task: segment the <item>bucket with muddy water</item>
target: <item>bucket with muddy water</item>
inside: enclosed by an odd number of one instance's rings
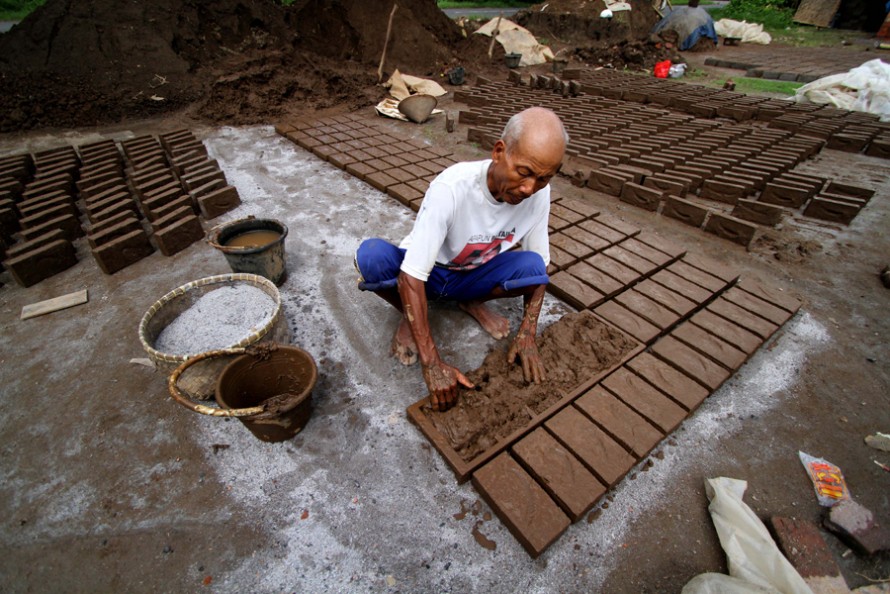
[[[311,392],[318,378],[317,366],[309,353],[297,347],[266,343],[242,349],[228,349],[204,353],[184,363],[169,378],[168,385],[171,396],[181,404],[194,411],[212,416],[238,418],[253,435],[266,442],[279,442],[293,438],[308,422],[312,409]],[[178,388],[178,378],[191,365],[204,359],[230,356],[241,355],[227,364],[217,379],[215,395],[219,408],[195,402]]]
[[[261,275],[279,286],[285,281],[286,273],[284,242],[288,232],[287,226],[275,219],[259,219],[252,216],[220,225],[212,230],[208,238],[208,243],[223,253],[233,271]]]

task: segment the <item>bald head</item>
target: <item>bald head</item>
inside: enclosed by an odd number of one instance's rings
[[[531,107],[512,116],[506,125],[502,134],[502,138],[508,151],[512,152],[521,146],[523,151],[529,151],[533,154],[542,154],[553,155],[557,153],[560,161],[569,139],[560,119],[553,111],[542,107]]]

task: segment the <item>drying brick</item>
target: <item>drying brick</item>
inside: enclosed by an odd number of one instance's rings
[[[653,353],[712,391],[717,389],[729,376],[729,372],[703,355],[697,352],[671,336],[665,336],[652,347]]]
[[[644,352],[631,359],[627,364],[628,368],[667,395],[689,412],[695,410],[709,394],[708,390],[671,366],[650,354]]]
[[[107,274],[112,274],[150,255],[154,250],[145,231],[138,229],[93,249],[92,253],[99,267]]]
[[[199,209],[202,215],[208,220],[212,219],[232,210],[241,204],[240,198],[236,189],[231,186],[214,191],[197,199]]]
[[[725,341],[711,334],[690,322],[685,322],[672,331],[671,336],[681,341],[691,348],[706,356],[731,371],[737,370],[747,359],[747,355],[742,351],[736,348]]]
[[[597,307],[594,312],[604,319],[626,332],[642,343],[648,343],[658,336],[660,332],[659,328],[613,301],[609,301]]]
[[[716,213],[712,213],[706,223],[704,229],[708,232],[746,247],[750,244],[758,228],[754,225],[733,217]]]
[[[662,211],[662,215],[676,219],[682,222],[695,227],[701,227],[709,211],[705,208],[687,200],[673,196],[669,196]]]
[[[575,454],[583,463],[592,472],[607,486],[611,486],[618,482],[635,463],[634,458],[617,442],[574,407],[568,406],[545,422],[545,426],[556,438],[561,443]]]
[[[138,219],[131,215],[119,222],[100,231],[92,233],[87,236],[88,242],[91,248],[95,248],[117,238],[138,230],[142,230],[142,227]]]
[[[41,281],[73,266],[77,261],[75,250],[71,242],[61,238],[4,261],[3,265],[11,274],[14,280],[22,287],[30,287]]]
[[[625,367],[621,367],[601,382],[602,386],[651,422],[661,431],[666,434],[674,430],[686,416],[686,411],[663,393]]]
[[[637,458],[640,459],[647,455],[662,438],[663,434],[650,424],[641,416],[605,389],[598,385],[592,388],[574,402],[575,406],[617,440]]]
[[[183,250],[204,237],[204,232],[197,216],[192,215],[188,215],[158,230],[154,234],[154,238],[162,254],[166,256],[171,256]]]

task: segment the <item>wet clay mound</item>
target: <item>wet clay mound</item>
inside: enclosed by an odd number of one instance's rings
[[[8,33],[0,35],[0,77],[5,91],[0,96],[0,133],[47,126],[68,127],[101,123],[173,110],[192,103],[208,101],[199,113],[215,121],[230,123],[255,123],[291,111],[335,105],[367,105],[376,93],[376,69],[383,47],[390,7],[354,0],[297,2],[286,9],[272,0],[224,0],[208,3],[191,0],[160,0],[145,3],[110,0],[50,0]],[[395,68],[422,75],[440,71],[463,41],[458,29],[431,0],[399,0],[385,66],[387,74]]]
[[[606,324],[590,313],[581,312],[567,315],[547,328],[538,339],[539,350],[547,373],[547,381],[538,385],[525,383],[520,366],[507,363],[505,350],[497,350],[489,353],[481,367],[466,375],[476,386],[476,390],[463,391],[456,406],[445,412],[435,412],[426,406],[423,411],[432,423],[464,461],[470,461],[512,433],[529,425],[530,421],[597,374],[620,363],[638,344],[622,332]]]
[[[612,19],[602,19],[599,14],[607,8],[603,0],[554,0],[549,2],[534,5],[516,14],[513,20],[539,36],[559,39],[563,43],[571,42],[577,45],[584,45],[593,42],[599,44],[613,44],[625,41],[643,40],[647,39],[653,27],[660,19],[650,2],[632,2],[632,10],[615,12]]]

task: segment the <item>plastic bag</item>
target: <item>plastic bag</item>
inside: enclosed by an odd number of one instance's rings
[[[672,78],[677,78],[682,77],[685,73],[688,64],[681,63],[670,66],[669,71],[669,76]]]
[[[840,502],[851,498],[840,468],[823,459],[813,457],[799,450],[799,456],[813,483],[818,502],[825,507],[831,507]]]
[[[671,66],[671,60],[666,60],[656,63],[654,66],[654,74],[656,78],[668,78]]]

